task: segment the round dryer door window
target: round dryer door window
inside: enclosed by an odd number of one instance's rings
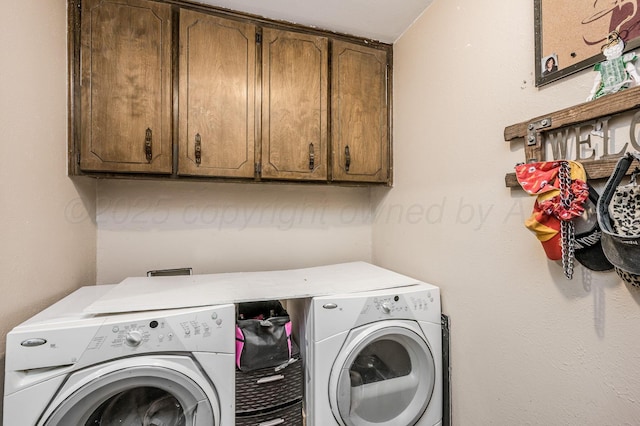
[[[399,321],[385,321],[360,327],[351,331],[332,369],[329,385],[330,400],[334,416],[347,426],[386,426],[413,425],[421,418],[427,408],[433,392],[435,381],[435,364],[430,349],[415,322]]]
[[[44,423],[45,426],[60,426],[75,425],[79,426],[112,425],[146,426],[151,425],[186,426],[210,426],[219,424],[209,399],[202,387],[185,375],[173,369],[157,366],[135,366],[112,371],[84,384],[76,389],[58,405]]]

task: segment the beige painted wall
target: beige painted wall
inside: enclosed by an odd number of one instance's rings
[[[191,266],[196,274],[298,268],[358,260],[371,261],[372,240],[369,189],[302,185],[123,181],[106,180],[98,182],[97,218],[98,232],[98,283],[116,283],[128,276],[141,276],[150,270]]]
[[[73,181],[66,176],[67,107],[66,0],[25,0],[17,2],[4,2],[0,19],[0,219],[0,343],[0,353],[4,359],[6,334],[11,328],[82,285],[95,284],[96,247],[95,206],[95,181]]]
[[[376,263],[433,283],[442,287],[443,308],[452,321],[453,424],[461,425],[633,425],[640,419],[640,341],[637,337],[640,320],[640,291],[623,284],[614,273],[595,273],[578,266],[573,281],[566,280],[559,265],[546,260],[540,245],[522,225],[534,202],[521,191],[504,188],[504,175],[524,158],[522,145],[511,146],[502,140],[504,127],[585,101],[594,79],[590,70],[538,90],[533,83],[534,57],[533,4],[529,1],[436,0],[394,46],[394,102],[395,188],[387,193],[377,193],[373,251]]]

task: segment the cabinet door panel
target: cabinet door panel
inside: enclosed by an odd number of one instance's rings
[[[250,177],[254,176],[255,152],[255,71],[256,67],[255,28],[253,24],[243,23],[189,10],[180,10],[180,41],[179,64],[180,73],[179,92],[179,154],[178,173],[182,175],[193,175],[231,177]]]
[[[266,28],[263,32],[262,63],[263,76],[262,115],[262,177],[276,179],[315,180],[327,180],[328,60],[328,43],[327,38]]]
[[[80,169],[89,171],[172,173],[171,123],[171,9],[169,5],[143,0],[85,0],[82,5],[81,44],[81,153]]]
[[[389,182],[389,169],[390,151],[387,94],[387,53],[383,50],[334,40],[332,55],[332,180],[339,181],[378,182]]]

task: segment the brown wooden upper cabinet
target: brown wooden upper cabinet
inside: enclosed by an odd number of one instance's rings
[[[171,41],[171,7],[167,4],[141,0],[84,0],[82,6],[80,86],[81,100],[80,135],[80,169],[88,171],[172,173],[171,105],[172,101]]]
[[[328,67],[328,38],[287,31],[265,28],[263,32],[262,45],[262,178],[280,179],[327,180]]]
[[[133,176],[140,173],[192,177],[351,183],[391,183],[390,107],[389,71],[392,46],[376,43],[364,43],[358,39],[233,13],[177,0],[168,3],[150,0],[82,0],[81,11],[75,11],[72,38],[74,64],[79,76],[73,92],[78,104],[73,110],[70,173],[98,176]]]
[[[386,51],[341,41],[334,41],[332,55],[332,156],[333,160],[332,177],[335,181],[370,182],[388,182],[390,177],[390,153],[387,84],[387,71],[388,63]]]
[[[208,14],[187,10],[180,10],[179,82],[179,144],[178,175],[187,175],[226,177],[253,177],[255,165],[255,136],[256,122],[255,117],[256,47],[256,25],[225,19]]]

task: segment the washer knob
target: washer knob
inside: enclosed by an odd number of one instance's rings
[[[125,339],[127,345],[134,347],[135,347],[139,346],[142,342],[142,335],[139,331],[135,330],[131,330],[133,331],[128,332]]]
[[[391,312],[391,308],[390,307],[387,303],[383,303],[381,306],[382,310],[385,314],[389,314]]]

